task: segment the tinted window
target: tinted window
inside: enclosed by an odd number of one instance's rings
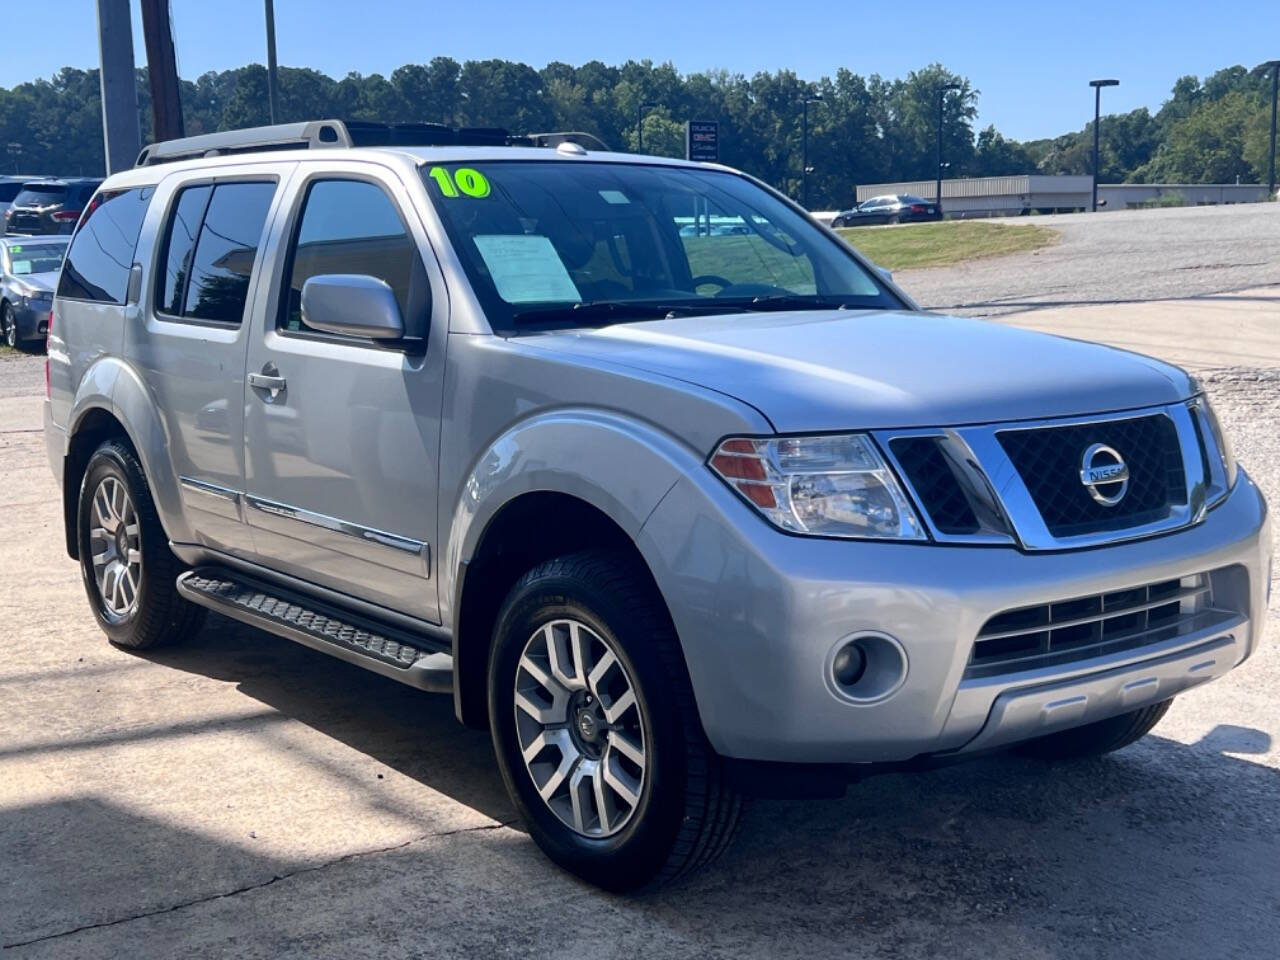
[[[67,190],[66,186],[58,184],[26,184],[22,188],[15,201],[18,205],[29,206],[45,206],[62,202],[66,199]]]
[[[103,192],[97,195],[89,206],[72,240],[60,278],[57,296],[119,304],[125,303],[129,274],[141,226],[154,188],[149,187],[120,191]]]
[[[188,277],[196,240],[212,188],[207,184],[183,189],[178,196],[167,225],[161,261],[165,268],[157,288],[158,309],[168,314],[181,315]]]
[[[301,316],[301,288],[310,277],[325,274],[364,274],[382,279],[393,289],[406,325],[410,324],[413,287],[418,276],[416,248],[405,230],[394,203],[379,186],[368,182],[332,180],[312,183],[306,197],[289,274],[288,299],[283,325],[288,330],[298,330],[304,327]]]
[[[185,317],[239,324],[242,320],[253,266],[275,188],[275,183],[229,183],[216,186],[209,200],[191,263],[183,313]]]
[[[8,183],[0,183],[0,202],[11,202],[21,190],[21,184],[13,181]]]

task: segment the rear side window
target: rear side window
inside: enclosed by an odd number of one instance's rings
[[[14,182],[0,183],[0,203],[11,203],[21,190],[21,184]]]
[[[413,243],[392,200],[379,186],[365,181],[325,180],[312,183],[306,196],[287,279],[287,300],[281,326],[292,331],[307,329],[301,318],[301,290],[307,279],[322,274],[364,274],[384,280],[394,291],[407,331],[412,331],[417,299],[422,296],[427,282]]]
[[[158,308],[165,313],[190,319],[239,324],[243,318],[253,268],[276,186],[274,182],[239,182],[191,187],[180,192],[166,228],[162,257],[165,272],[158,282]]]
[[[125,303],[129,274],[142,223],[154,188],[148,187],[99,193],[89,205],[71,242],[58,286],[58,297],[117,304]]]

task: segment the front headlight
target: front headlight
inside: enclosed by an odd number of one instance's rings
[[[907,540],[926,540],[923,527],[897,481],[871,439],[862,433],[832,436],[790,437],[771,439],[733,438],[723,441],[708,461],[711,469],[769,521],[786,532],[832,537]]]
[[[1200,399],[1205,418],[1209,426],[1213,441],[1222,459],[1228,491],[1235,486],[1238,470],[1233,451],[1214,409],[1206,396],[1202,396]]]

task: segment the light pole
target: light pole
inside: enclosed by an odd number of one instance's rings
[[[641,102],[637,107],[637,153],[643,153],[643,122],[646,110],[657,108],[661,104],[650,102]]]
[[[1268,199],[1272,199],[1276,192],[1277,107],[1278,102],[1280,102],[1280,60],[1276,60],[1264,65],[1272,67],[1272,105],[1270,131],[1270,153]]]
[[[821,94],[813,94],[803,99],[802,116],[802,204],[805,209],[809,210],[808,176],[810,171],[808,160],[808,108],[811,103],[817,104],[823,102]]]
[[[935,198],[940,219],[943,211],[942,204],[943,136],[943,126],[945,97],[948,92],[963,90],[962,84],[954,83],[947,83],[940,86],[938,90],[937,130],[936,153],[936,189]]]
[[[279,107],[278,77],[276,51],[274,5],[274,0],[265,0],[265,6],[268,73],[268,90],[270,122],[274,124],[278,122],[280,114]]]
[[[1092,212],[1096,212],[1098,204],[1097,200],[1100,145],[1100,94],[1103,87],[1119,86],[1119,81],[1115,79],[1090,80],[1089,85],[1095,89],[1095,122],[1093,134],[1093,145]]]

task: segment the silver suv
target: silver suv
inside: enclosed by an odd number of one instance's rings
[[[1143,356],[976,320],[925,314],[873,266],[777,192],[729,168],[555,146],[468,145],[466,133],[433,133],[435,146],[355,146],[345,125],[328,121],[202,137],[148,148],[136,168],[109,178],[80,221],[60,276],[49,342],[48,452],[63,491],[67,552],[79,560],[92,612],[112,643],[142,649],[190,636],[209,609],[427,691],[451,692],[461,722],[490,730],[502,776],[534,840],[561,866],[619,891],[670,879],[714,857],[732,837],[743,796],[766,791],[837,793],[858,777],[1011,747],[1056,759],[1114,750],[1149,732],[1177,694],[1236,668],[1259,645],[1270,579],[1271,537],[1265,501],[1232,455],[1198,383],[1179,369]]]

